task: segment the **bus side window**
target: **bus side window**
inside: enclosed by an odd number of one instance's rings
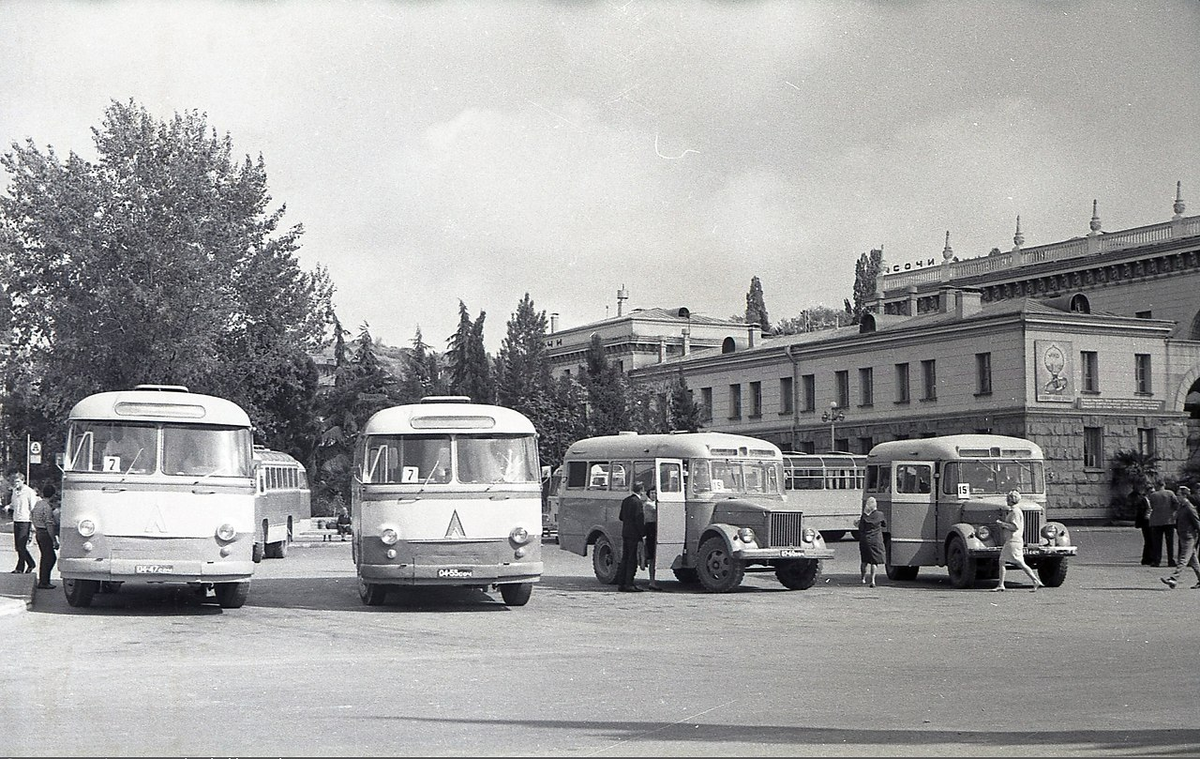
[[[609,466],[608,462],[594,462],[590,464],[588,484],[588,489],[607,490],[609,481]]]
[[[611,489],[614,490],[624,491],[630,489],[629,468],[628,462],[613,462],[611,466]]]
[[[665,492],[676,493],[682,491],[682,479],[680,465],[676,463],[661,463],[659,466],[659,472],[660,492]]]
[[[581,461],[572,461],[567,463],[567,469],[566,484],[567,488],[585,488],[587,484],[587,479],[588,467],[587,462]]]

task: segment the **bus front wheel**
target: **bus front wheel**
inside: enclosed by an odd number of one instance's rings
[[[217,602],[221,608],[241,608],[247,600],[250,587],[250,581],[217,583],[214,589]]]
[[[813,586],[821,571],[820,561],[811,559],[802,559],[783,562],[777,565],[775,572],[778,581],[787,588],[791,590],[804,590]]]
[[[386,597],[386,587],[382,585],[365,582],[361,577],[359,580],[359,594],[362,601],[365,605],[372,606],[378,606],[383,604]]]
[[[916,579],[919,571],[919,566],[899,566],[888,564],[886,566],[886,574],[889,579],[895,581],[911,581]]]
[[[731,555],[724,539],[718,536],[713,536],[704,541],[699,550],[697,569],[701,584],[708,592],[727,592],[737,587],[743,579],[745,568],[743,563]]]
[[[962,539],[956,536],[952,538],[947,549],[946,564],[951,584],[955,587],[961,589],[972,587],[976,583],[977,569],[977,561],[970,556]]]
[[[501,596],[505,604],[509,606],[524,606],[530,599],[533,587],[533,583],[508,583],[499,586]]]
[[[1041,582],[1048,587],[1060,587],[1065,580],[1068,566],[1068,560],[1063,557],[1057,557],[1040,561],[1036,569]]]
[[[91,605],[93,597],[99,590],[101,582],[93,580],[71,579],[63,579],[64,591],[68,604],[73,607],[85,608]]]
[[[617,580],[618,566],[615,547],[606,535],[600,535],[593,546],[592,561],[595,576],[602,583],[608,585],[614,584]]]

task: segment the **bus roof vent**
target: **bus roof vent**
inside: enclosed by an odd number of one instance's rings
[[[167,392],[181,392],[185,393],[189,392],[188,386],[178,385],[147,384],[140,384],[135,386],[134,390],[162,391]]]
[[[618,431],[617,435],[626,436],[635,436],[638,434],[636,431],[632,431],[622,430],[623,431]]]
[[[471,397],[466,396],[426,396],[421,399],[421,403],[435,404],[436,403],[472,403]]]

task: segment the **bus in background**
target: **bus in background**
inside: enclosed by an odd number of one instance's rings
[[[301,520],[311,518],[311,491],[304,466],[292,456],[255,444],[253,453],[256,489],[255,496],[255,534],[253,558],[256,563],[264,558],[284,558]]]
[[[558,534],[560,548],[585,557],[590,545],[594,574],[601,583],[615,584],[622,542],[619,515],[621,501],[630,494],[634,482],[657,490],[658,507],[656,569],[671,570],[681,583],[699,583],[709,592],[726,592],[738,587],[747,571],[773,571],[779,582],[789,589],[807,589],[814,584],[821,570],[820,560],[833,557],[819,532],[802,521],[802,515],[785,502],[782,489],[782,454],[774,444],[751,437],[714,432],[637,435],[633,433],[588,438],[572,444],[564,456],[565,481],[559,491]]]
[[[1005,495],[1014,489],[1020,493],[1024,527],[1024,558],[1047,587],[1059,587],[1065,580],[1069,558],[1077,553],[1065,525],[1046,519],[1046,473],[1042,448],[1027,439],[990,434],[962,434],[879,443],[868,453],[864,498],[874,496],[886,522],[884,529],[887,576],[894,580],[914,580],[921,566],[946,566],[953,587],[968,588],[980,579],[997,577],[1003,535],[995,525],[1005,508]]]
[[[115,592],[124,582],[189,584],[205,595],[212,589],[221,608],[239,608],[246,602],[253,570],[254,516],[255,503],[250,422],[244,410],[228,400],[189,392],[185,386],[141,385],[130,391],[101,392],[82,399],[70,410],[63,464],[59,568],[68,604],[87,608],[98,591]]]
[[[383,409],[372,416],[362,430],[355,452],[351,508],[353,553],[361,600],[369,606],[383,603],[389,586],[465,586],[487,590],[495,586],[507,606],[526,605],[543,570],[541,555],[541,486],[536,434],[533,424],[519,412],[503,407],[473,403],[465,396],[430,396],[417,403]]]
[[[806,525],[820,531],[827,542],[836,542],[849,533],[857,539],[857,520],[861,513],[866,456],[861,454],[839,453],[814,454],[785,451],[783,455],[784,477],[784,493],[790,507],[803,512]]]

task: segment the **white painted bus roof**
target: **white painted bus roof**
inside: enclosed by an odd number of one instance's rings
[[[749,448],[772,451],[773,459],[782,458],[779,449],[774,444],[757,438],[729,433],[711,432],[600,436],[577,441],[570,446],[564,458],[585,458],[591,456],[610,458],[617,457],[629,457],[650,455],[665,458],[710,457],[710,448]]]
[[[76,403],[69,414],[69,420],[79,420],[148,421],[152,422],[171,421],[194,424],[209,424],[240,427],[250,427],[250,420],[245,411],[229,400],[201,394],[175,391],[140,390],[99,392]],[[147,409],[157,406],[163,409],[163,413],[116,413],[117,403],[146,404]],[[173,416],[165,411],[168,406],[189,407],[197,416]]]
[[[442,433],[498,433],[535,434],[534,424],[521,413],[505,407],[485,404],[439,402],[400,405],[380,410],[369,419],[361,433],[367,435],[383,435],[397,433],[433,434]],[[432,420],[444,417],[452,426],[413,427],[413,418],[426,418]],[[454,425],[452,421],[486,417],[493,420],[494,424],[487,427],[476,426],[472,424]]]
[[[1018,449],[1032,452],[1034,459],[1042,459],[1042,449],[1035,443],[1023,438],[1000,435],[967,433],[926,438],[918,438],[885,442],[875,445],[868,455],[869,459],[881,459],[891,460],[911,458],[937,458],[942,459],[959,457],[959,448],[983,448],[1000,447],[1006,449]]]
[[[302,469],[305,467],[296,459],[287,453],[266,448],[259,446],[255,446],[253,452],[253,460],[257,463],[270,463],[294,465]]]

